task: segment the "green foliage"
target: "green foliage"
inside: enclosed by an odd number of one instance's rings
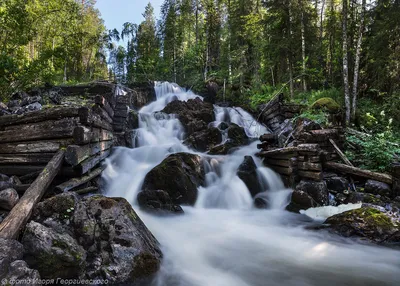
[[[295,94],[295,96],[292,101],[296,103],[298,103],[310,106],[317,101],[323,98],[330,98],[340,105],[344,102],[343,101],[342,97],[343,97],[342,93],[339,89],[335,88],[331,88],[329,89],[317,90],[313,90],[306,92],[302,92]]]
[[[254,91],[254,93],[250,95],[250,103],[251,107],[255,109],[258,105],[268,103],[279,91],[283,91],[281,87],[275,87],[266,85],[262,85],[258,90]]]
[[[294,118],[293,119],[294,122],[297,118],[306,118],[311,120],[321,125],[326,126],[329,124],[329,117],[327,112],[323,110],[319,110],[307,109],[304,111],[298,116]]]
[[[355,136],[348,136],[347,139],[349,147],[346,154],[350,160],[362,168],[383,172],[390,172],[391,165],[395,159],[395,156],[400,156],[400,149],[399,145],[392,142],[399,142],[398,138],[396,138],[390,130],[385,131],[385,132],[373,135],[369,137],[361,139]]]

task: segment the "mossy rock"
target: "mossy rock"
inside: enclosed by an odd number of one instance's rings
[[[325,110],[330,113],[336,113],[340,110],[340,106],[334,99],[327,97],[323,98],[321,98],[314,102],[311,107],[313,109],[320,109]]]
[[[386,214],[372,207],[362,207],[362,208],[349,211],[330,217],[325,221],[335,232],[345,237],[356,236],[362,237],[374,242],[391,242],[400,243],[399,232],[400,230],[399,225],[395,224]],[[398,240],[398,241],[394,241],[393,239]]]

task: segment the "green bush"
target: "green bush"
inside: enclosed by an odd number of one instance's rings
[[[255,108],[261,104],[265,104],[269,102],[277,93],[286,91],[286,89],[281,86],[279,86],[275,87],[266,85],[262,85],[258,90],[251,91],[250,94],[250,106],[255,109]]]
[[[312,104],[320,99],[325,98],[330,98],[340,105],[343,105],[343,94],[341,90],[334,88],[330,88],[332,89],[317,90],[313,90],[306,92],[296,93],[292,101],[298,103],[308,105],[312,105]]]
[[[295,121],[299,118],[306,118],[311,120],[321,125],[325,126],[329,125],[329,114],[323,110],[314,110],[308,109],[304,111],[299,115],[292,119]]]

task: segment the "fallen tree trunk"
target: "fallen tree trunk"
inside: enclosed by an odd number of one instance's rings
[[[52,181],[59,171],[61,167],[65,152],[66,151],[60,150],[51,160],[46,166],[46,167],[35,181],[30,186],[14,208],[13,208],[9,214],[0,225],[0,237],[7,239],[17,239],[20,232],[26,224],[30,217],[34,207],[39,202]]]
[[[371,179],[389,184],[393,184],[393,179],[391,175],[369,171],[354,167],[343,164],[332,162],[327,162],[323,164],[326,168],[338,171],[345,174],[351,174],[357,176],[366,178]]]
[[[44,121],[53,120],[57,120],[62,119],[68,117],[78,117],[78,108],[74,107],[54,107],[56,108],[51,108],[32,112],[21,115],[5,115],[0,117],[0,127],[15,125],[19,124],[34,123]]]
[[[273,142],[277,141],[277,135],[273,133],[269,134],[265,134],[261,136],[260,136],[259,140],[262,142]]]
[[[59,192],[66,192],[71,190],[86,183],[100,175],[102,173],[101,172],[106,168],[102,166],[90,172],[86,175],[82,177],[78,178],[74,178],[57,186],[56,187],[55,189]]]
[[[54,140],[36,141],[26,142],[4,143],[0,143],[0,153],[5,154],[28,153],[55,153],[60,149],[74,143],[73,138],[69,139],[62,139]]]
[[[269,165],[274,165],[284,167],[292,167],[297,165],[297,161],[296,158],[288,158],[290,159],[283,160],[269,159],[265,159],[265,163],[267,163]]]

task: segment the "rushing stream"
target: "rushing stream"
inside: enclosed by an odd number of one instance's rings
[[[279,177],[269,169],[261,166],[260,160],[255,157],[257,141],[241,148],[232,154],[225,156],[210,156],[196,152],[183,145],[184,130],[177,117],[158,112],[174,99],[186,101],[198,97],[191,92],[186,92],[176,85],[167,83],[157,83],[156,88],[157,100],[139,110],[139,128],[136,132],[135,149],[117,148],[108,163],[104,176],[107,182],[107,196],[125,197],[134,207],[147,226],[160,242],[164,255],[163,265],[153,284],[159,286],[255,286],[282,285],[400,285],[400,251],[364,244],[332,235],[325,231],[308,230],[307,226],[315,225],[315,222],[303,215],[294,214],[284,211],[291,192],[285,189]],[[163,217],[151,215],[140,211],[136,202],[136,197],[147,173],[169,155],[178,152],[187,152],[199,154],[206,158],[206,187],[199,187],[199,195],[195,207],[184,207],[185,215]],[[269,201],[270,209],[260,210],[253,208],[253,200],[245,184],[237,177],[236,172],[245,155],[252,155],[258,167],[259,180],[270,191],[260,194]],[[215,105],[216,125],[223,121],[232,122],[244,127],[248,136],[255,138],[269,131],[255,121],[252,116],[240,108],[222,108]]]

